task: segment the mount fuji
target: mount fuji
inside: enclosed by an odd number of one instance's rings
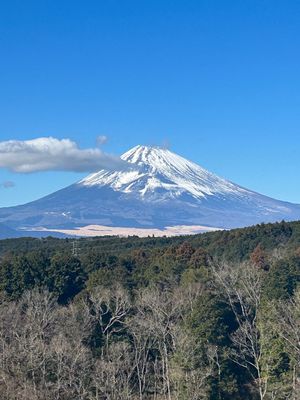
[[[0,232],[3,226],[19,235],[29,234],[42,235],[51,233],[64,234],[93,235],[109,234],[154,233],[191,233],[214,229],[227,229],[252,225],[258,223],[300,219],[300,205],[276,200],[239,186],[208,171],[196,164],[166,149],[138,145],[121,156],[125,166],[123,170],[101,170],[68,187],[33,202],[18,206],[0,209]]]

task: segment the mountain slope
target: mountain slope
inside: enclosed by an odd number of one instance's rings
[[[79,182],[86,186],[97,186],[108,185],[117,190],[126,193],[136,192],[140,194],[140,197],[146,199],[150,197],[153,201],[153,195],[157,194],[158,201],[161,201],[161,195],[163,191],[170,198],[175,198],[180,196],[181,194],[186,193],[198,199],[211,195],[216,194],[243,193],[245,190],[209,172],[196,164],[189,161],[165,149],[155,147],[137,146],[121,156],[122,159],[132,164],[138,168],[123,172],[115,172],[101,171],[91,175]]]
[[[0,239],[13,238],[20,236],[20,234],[16,231],[3,224],[0,223]]]
[[[51,229],[71,229],[77,226],[96,225],[119,227],[157,228],[182,225],[188,226],[203,225],[212,227],[229,228],[245,226],[263,222],[300,219],[300,205],[279,201],[259,194],[223,179],[197,165],[167,150],[156,147],[137,146],[120,157],[129,164],[125,171],[110,171],[102,170],[89,176],[77,183],[36,201],[21,206],[0,209],[0,222],[14,229],[21,230],[29,230],[41,227]]]

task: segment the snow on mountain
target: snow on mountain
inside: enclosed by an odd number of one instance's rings
[[[110,172],[103,170],[90,175],[78,183],[87,186],[102,186],[109,185],[115,190],[127,193],[135,192],[140,194],[142,198],[152,194],[157,190],[160,194],[163,189],[168,192],[170,198],[179,196],[185,192],[191,195],[197,199],[216,194],[229,194],[246,195],[248,191],[221,178],[190,161],[166,149],[139,145],[125,153],[120,157],[125,161],[134,165],[131,170],[125,171]]]
[[[127,164],[127,169],[113,171],[101,170],[64,189],[36,201],[20,206],[0,209],[0,222],[13,229],[21,231],[44,231],[53,229],[55,232],[72,231],[79,226],[83,232],[85,226],[98,226],[97,232],[107,232],[106,227],[124,228],[153,229],[163,230],[167,227],[191,227],[191,233],[197,226],[204,227],[229,228],[246,226],[258,223],[300,219],[300,205],[279,201],[241,187],[210,172],[196,164],[166,149],[138,145],[121,156]]]

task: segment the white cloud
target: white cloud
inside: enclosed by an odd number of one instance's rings
[[[98,136],[96,141],[99,146],[106,144],[108,141],[108,137],[105,135],[102,135]]]
[[[98,148],[80,149],[75,141],[68,139],[59,139],[51,137],[42,137],[36,139],[24,141],[12,140],[0,142],[0,168],[4,168],[14,172],[23,173],[27,173],[40,171],[57,170],[63,171],[86,172],[96,171],[100,169],[117,169],[122,170],[128,168],[128,164],[118,157],[104,153]]]

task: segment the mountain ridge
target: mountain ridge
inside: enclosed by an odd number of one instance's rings
[[[91,225],[109,227],[155,229],[163,229],[176,226],[203,226],[226,229],[252,225],[263,222],[300,219],[300,205],[273,199],[237,185],[166,149],[155,147],[138,145],[126,152],[120,157],[129,165],[123,170],[100,170],[66,188],[27,204],[10,208],[0,209],[0,222],[13,229],[21,232],[45,229],[58,231]]]
[[[196,164],[164,148],[138,145],[121,156],[123,160],[133,165],[132,169],[128,171],[120,171],[112,172],[103,170],[90,175],[78,183],[89,186],[111,184],[115,188],[125,192],[130,192],[131,188],[127,186],[125,191],[122,187],[122,184],[132,185],[136,180],[143,179],[145,176],[149,178],[148,185],[141,193],[143,195],[149,189],[155,189],[155,183],[160,187],[170,190],[173,188],[170,183],[171,181],[178,191],[184,189],[192,194],[195,198],[200,198],[217,192],[222,193],[227,193],[236,190],[243,192],[245,189],[226,180],[221,178]],[[155,176],[165,177],[169,182],[162,182],[158,179],[154,180]]]

